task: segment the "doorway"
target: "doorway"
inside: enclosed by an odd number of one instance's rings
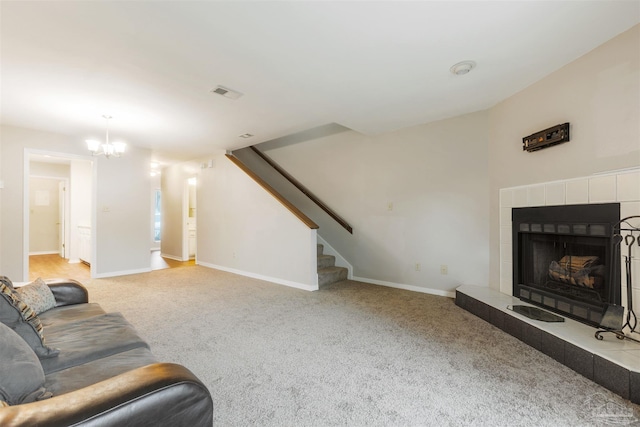
[[[80,253],[79,230],[82,226],[90,228],[93,222],[94,162],[87,157],[45,152],[37,150],[25,150],[24,209],[24,277],[27,278],[40,273],[43,265],[52,263],[79,264],[81,258]],[[89,276],[94,267],[83,265]],[[93,252],[92,244],[89,252]],[[94,233],[90,232],[92,238]]]
[[[183,237],[183,260],[189,260],[196,259],[197,255],[197,242],[196,238],[197,234],[196,221],[196,214],[197,206],[196,195],[197,177],[192,177],[186,180],[183,201],[183,218],[187,218],[184,222]]]

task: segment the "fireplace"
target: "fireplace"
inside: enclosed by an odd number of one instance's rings
[[[515,208],[512,211],[513,243],[513,295],[522,300],[596,327],[599,323],[608,304],[620,305],[621,300],[620,273],[620,262],[615,262],[612,241],[612,228],[620,219],[620,205],[616,203]]]

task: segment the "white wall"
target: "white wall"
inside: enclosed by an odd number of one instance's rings
[[[275,199],[223,155],[214,157],[214,167],[202,169],[199,174],[197,188],[198,211],[197,216],[197,263],[203,265],[309,290],[317,289],[316,258],[316,232],[307,227]]]
[[[109,207],[111,214],[103,212],[97,215],[96,231],[97,263],[96,273],[102,276],[150,269],[150,262],[148,242],[149,218],[149,179],[148,172],[150,151],[131,148],[121,159],[97,158],[97,189],[96,198],[98,208]],[[23,237],[25,230],[23,211],[24,189],[25,149],[46,151],[75,156],[86,156],[87,152],[83,142],[69,136],[10,126],[1,126],[0,131],[1,146],[0,161],[5,187],[1,192],[1,228],[2,232],[0,245],[2,252],[0,271],[15,280],[25,280],[24,249]]]
[[[425,291],[448,294],[461,284],[488,285],[488,204],[487,135],[488,115],[485,111],[405,129],[375,137],[368,137],[351,131],[266,151],[266,153],[345,219],[354,229],[353,237],[345,233],[327,236],[322,227],[317,232],[353,265],[355,277],[379,283]],[[440,265],[448,265],[448,275],[441,275]],[[416,271],[417,262],[421,270]]]
[[[585,176],[601,172],[640,166],[640,27],[638,25],[499,104],[490,110],[489,171],[491,212],[490,269],[491,287],[497,289],[500,282],[500,219],[499,189],[504,188]],[[563,122],[571,122],[571,141],[557,146],[531,153],[522,151],[522,138],[535,132]]]

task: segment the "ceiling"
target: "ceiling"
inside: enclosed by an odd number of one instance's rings
[[[306,2],[178,1],[160,2],[92,1],[0,2],[1,123],[70,135],[70,144],[83,144],[88,137],[104,138],[104,113],[114,116],[110,123],[111,137],[124,139],[128,144],[152,149],[157,159],[186,160],[292,135],[334,123],[368,135],[372,135],[489,108],[640,22],[640,1],[528,1]],[[461,60],[474,60],[478,66],[468,75],[454,76],[448,69]],[[219,84],[244,94],[235,101],[209,92]],[[255,135],[248,139],[238,138],[246,132]]]

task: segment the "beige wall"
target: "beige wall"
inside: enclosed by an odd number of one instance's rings
[[[60,218],[59,205],[58,183],[70,178],[70,164],[49,163],[36,161],[31,161],[29,167],[30,178],[29,193],[30,200],[29,235],[29,253],[31,254],[59,252],[60,239],[58,223],[65,218]],[[49,200],[47,205],[35,205],[37,191],[44,191],[48,193]],[[67,247],[72,246],[67,241]]]
[[[55,253],[59,252],[60,236],[58,223],[64,219],[60,217],[59,205],[59,187],[60,179],[50,178],[40,178],[30,177],[29,194],[30,218],[29,229],[29,254]]]
[[[489,174],[491,217],[490,258],[490,283],[492,288],[499,288],[499,190],[503,188],[591,175],[595,173],[632,167],[640,165],[640,25],[631,29],[492,108],[489,113]],[[563,122],[571,122],[571,141],[557,146],[531,153],[522,151],[522,138],[535,132]]]
[[[49,163],[36,161],[30,161],[30,176],[45,177],[50,177],[69,178],[70,174],[70,165],[68,164]]]
[[[137,272],[150,271],[149,231],[150,227],[150,202],[149,198],[150,186],[149,166],[151,158],[151,151],[129,147],[125,155],[120,158],[108,159],[101,157],[97,159],[96,204],[96,219],[95,223],[96,235],[95,249],[96,253],[96,277],[131,274]]]
[[[199,264],[308,290],[317,289],[316,261],[316,231],[310,229],[223,155],[214,156],[214,167],[200,170],[197,188],[197,260]]]
[[[352,236],[345,232],[326,235],[322,226],[317,232],[352,264],[354,277],[398,287],[448,294],[461,284],[488,285],[488,206],[487,112],[479,112],[450,119],[405,129],[371,138],[352,131],[266,151],[270,156],[344,218],[355,229]],[[440,265],[448,265],[448,275],[441,274]]]

